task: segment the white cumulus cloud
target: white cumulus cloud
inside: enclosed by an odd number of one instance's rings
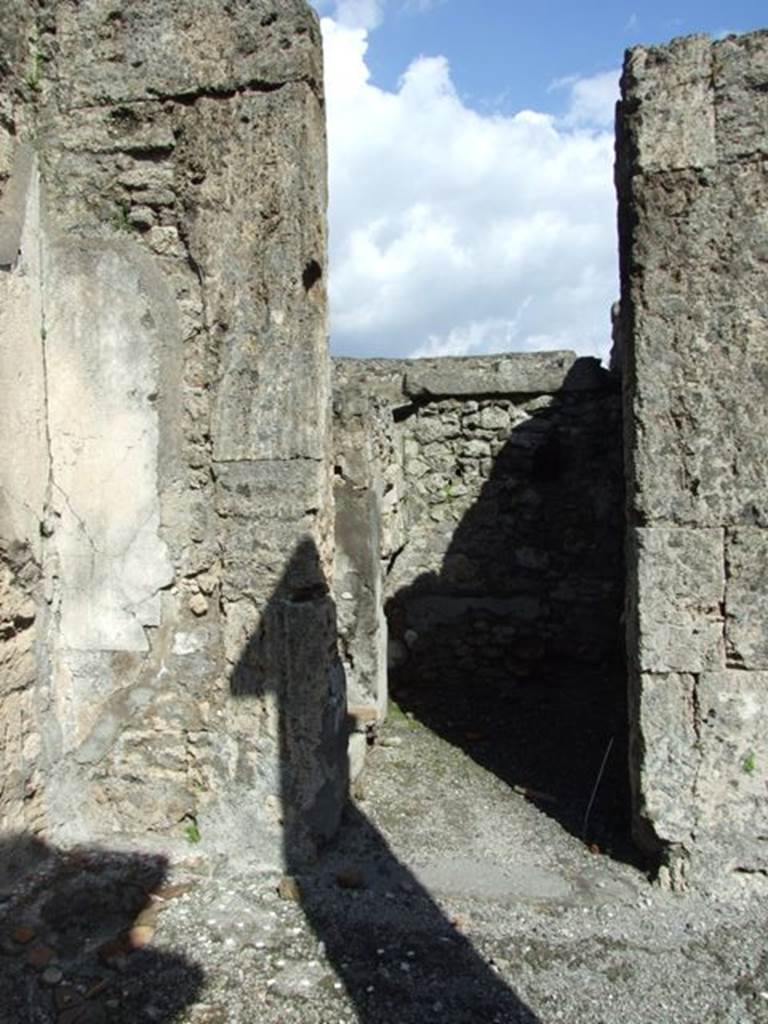
[[[615,206],[612,184],[613,136],[611,125],[618,73],[557,83],[568,90],[569,106],[564,118],[527,110],[509,116],[480,114],[465,104],[455,89],[448,62],[443,57],[420,57],[407,68],[395,92],[373,85],[366,66],[367,24],[364,17],[341,19],[342,8],[381,8],[376,4],[338,0],[335,18],[323,18],[329,127],[331,263],[330,283],[332,348],[339,354],[373,355],[454,354],[564,347],[604,356],[609,348],[610,306],[617,293]]]
[[[570,127],[601,127],[607,129],[613,129],[615,104],[618,97],[619,70],[613,70],[584,78],[573,76],[552,83],[551,90],[567,88],[569,92],[568,110],[563,120],[563,124]]]
[[[348,28],[359,28],[372,29],[381,23],[388,0],[314,0],[314,4],[321,13],[330,15],[339,24]],[[391,5],[396,9],[420,14],[425,13],[442,4],[446,0],[396,0],[393,4],[390,0]]]
[[[316,5],[321,12],[330,12],[337,24],[344,28],[369,30],[379,25],[383,16],[383,10],[386,0],[320,0]]]

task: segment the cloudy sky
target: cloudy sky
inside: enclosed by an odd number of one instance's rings
[[[323,22],[329,126],[331,262],[331,342],[336,354],[406,356],[565,348],[605,357],[610,345],[610,307],[618,292],[613,183],[613,116],[622,51],[637,42],[655,42],[698,30],[716,35],[768,24],[762,1],[646,0],[642,3],[600,0],[586,8],[563,0],[543,0],[536,5],[507,0],[314,0]]]

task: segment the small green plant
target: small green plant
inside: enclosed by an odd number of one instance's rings
[[[190,819],[184,829],[185,837],[190,844],[196,844],[202,841],[202,837],[197,823],[194,819]]]
[[[25,79],[27,86],[34,91],[39,91],[42,83],[44,59],[42,54],[37,50],[32,56],[31,60],[31,64],[26,74]]]
[[[754,753],[750,752],[744,759],[742,763],[742,769],[744,773],[750,775],[754,773],[756,769],[756,761]]]
[[[129,232],[133,229],[129,216],[130,205],[126,202],[118,202],[116,210],[111,219],[112,226],[116,231]]]
[[[419,724],[415,719],[412,713],[404,711],[399,704],[398,704],[390,697],[387,717],[391,722],[400,724],[411,730],[418,730]]]

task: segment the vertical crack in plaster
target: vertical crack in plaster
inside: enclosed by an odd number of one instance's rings
[[[40,193],[40,183],[38,163],[36,156],[34,160],[33,178],[35,185],[38,223],[36,256],[38,264],[40,303],[40,341],[43,384],[43,425],[48,473],[41,528],[44,543],[53,534],[53,494],[57,487],[54,477],[53,447],[50,414],[50,380],[47,345],[47,304],[44,226],[42,222],[44,217]],[[44,552],[43,563],[46,561]]]
[[[34,200],[36,208],[37,228],[35,257],[38,264],[40,361],[42,377],[43,433],[47,465],[46,484],[39,526],[40,534],[40,568],[43,586],[41,631],[37,640],[37,727],[40,731],[42,762],[48,762],[48,769],[61,751],[62,739],[61,724],[52,712],[57,699],[50,642],[57,611],[57,597],[58,561],[50,540],[54,531],[53,493],[56,486],[54,477],[53,446],[50,411],[50,369],[48,359],[47,336],[46,245],[43,207],[38,161],[35,153],[33,166]]]
[[[51,485],[54,490],[62,497],[66,505],[73,517],[78,523],[85,537],[93,552],[94,556],[98,553],[98,549],[88,530],[85,522],[73,506],[68,494],[64,490],[61,486],[57,484],[53,478],[53,463],[51,446],[49,440],[49,456],[51,467],[50,473]],[[47,371],[45,375],[46,387],[46,405],[47,403]],[[44,340],[43,347],[45,352],[46,345]]]

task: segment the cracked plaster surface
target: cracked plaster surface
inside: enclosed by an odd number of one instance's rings
[[[75,650],[147,651],[149,645],[143,628],[160,623],[160,590],[172,582],[174,573],[165,543],[159,538],[160,514],[157,473],[158,419],[156,404],[158,386],[156,314],[138,261],[100,242],[98,250],[79,242],[51,247],[45,280],[49,426],[54,489],[51,498],[56,520],[53,540],[62,579],[60,645]]]

